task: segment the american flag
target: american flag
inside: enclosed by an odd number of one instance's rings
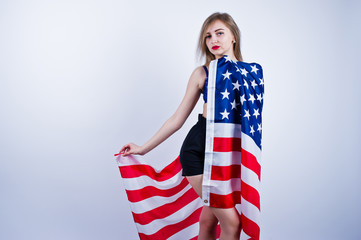
[[[234,61],[226,55],[219,59],[211,62],[209,68],[206,141],[205,162],[202,191],[202,198],[205,204],[212,207],[223,208],[236,207],[240,215],[243,233],[242,238],[247,239],[259,239],[260,233],[260,188],[262,117],[264,86],[262,69],[259,64]]]
[[[242,239],[258,240],[260,236],[260,170],[262,123],[261,118],[264,88],[262,69],[259,64],[233,61],[226,55],[219,59],[212,61],[209,67],[205,164],[202,191],[202,201],[191,187],[185,178],[181,176],[181,166],[178,158],[161,170],[156,170],[152,167],[141,162],[134,156],[123,157],[116,153],[118,164],[135,223],[141,240],[156,239],[171,239],[175,240],[192,239],[197,239],[199,228],[199,217],[203,205],[221,208],[235,207],[239,212],[243,231],[241,235]],[[220,233],[218,226],[217,236]]]

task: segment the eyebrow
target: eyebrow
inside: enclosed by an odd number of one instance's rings
[[[215,32],[216,32],[220,30],[225,30],[222,28],[220,28],[214,31]],[[205,33],[208,34],[209,34],[209,32]]]

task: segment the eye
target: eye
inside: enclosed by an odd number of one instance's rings
[[[217,32],[217,35],[223,35],[225,33],[221,32]]]
[[[208,35],[204,37],[207,39],[211,37],[212,36]]]

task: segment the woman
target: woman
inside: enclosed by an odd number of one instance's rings
[[[180,157],[183,170],[183,174],[200,197],[202,197],[202,186],[204,159],[205,131],[207,112],[207,69],[211,60],[222,58],[226,54],[231,60],[238,61],[242,61],[240,46],[240,35],[238,27],[230,15],[223,13],[214,13],[206,19],[202,27],[200,34],[198,47],[200,51],[206,58],[205,66],[197,67],[193,72],[190,77],[185,95],[180,105],[176,111],[164,124],[154,136],[143,145],[139,146],[133,143],[129,143],[123,146],[120,151],[124,156],[135,154],[143,155],[150,151],[165,140],[180,128],[184,123],[192,111],[202,92],[204,97],[203,113],[199,117],[198,123],[192,128],[184,142],[181,150]],[[235,208],[215,208],[204,205],[200,218],[200,227],[198,239],[203,240],[216,239],[216,227],[219,221],[221,229],[220,239],[234,240],[239,239],[241,229],[239,215]]]

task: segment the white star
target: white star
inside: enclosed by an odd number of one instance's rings
[[[244,68],[240,70],[243,72],[241,74],[245,76],[246,77],[247,77],[247,73],[248,73],[246,69]]]
[[[260,85],[264,85],[264,83],[263,78],[261,78],[263,79],[259,78],[260,82]]]
[[[233,87],[234,85],[233,91],[235,89],[239,90],[240,85],[241,86],[238,82],[238,81],[237,79],[236,83],[233,83],[232,81]]]
[[[247,90],[249,88],[248,84],[244,79],[244,86],[246,86]]]
[[[252,65],[254,66],[251,65],[252,70],[251,72],[255,72],[256,75],[258,70],[259,70],[256,65]]]
[[[232,109],[230,110],[235,109],[236,109],[236,105],[237,106],[235,99],[231,104],[232,105]]]
[[[257,122],[258,127],[257,132],[258,130],[261,134],[262,129],[261,124],[258,124]]]
[[[252,88],[253,86],[254,90],[257,85],[255,80],[254,80],[251,82]]]
[[[259,109],[254,109],[253,117],[254,115],[256,118],[257,120],[257,118],[260,114],[259,113]]]
[[[220,113],[222,116],[222,120],[225,118],[229,119],[228,116],[230,113],[226,111],[226,108],[223,113],[221,111]]]
[[[245,96],[245,94],[240,97],[241,104],[242,104],[246,101]]]
[[[255,99],[253,94],[250,93],[250,97],[249,97],[248,101],[252,101],[252,105],[256,99]]]
[[[235,66],[237,70],[235,71],[237,72],[241,72],[239,68],[236,66]]]
[[[233,61],[229,56],[225,56],[226,62],[230,61],[231,63]]]
[[[220,93],[223,95],[222,100],[225,98],[229,99],[228,95],[231,93],[228,93],[227,89],[223,92]]]
[[[229,73],[228,70],[227,70],[225,74],[221,74],[225,77],[224,78],[223,80],[227,79],[225,78],[229,79],[229,76],[233,73]]]
[[[257,96],[257,101],[258,99],[261,103],[262,99],[262,94],[256,94]]]
[[[250,125],[251,130],[250,131],[251,134],[254,135],[254,131],[255,132],[252,125]]]
[[[249,115],[249,110],[245,110],[246,115],[245,113],[244,117],[247,117],[249,121],[250,113]]]

